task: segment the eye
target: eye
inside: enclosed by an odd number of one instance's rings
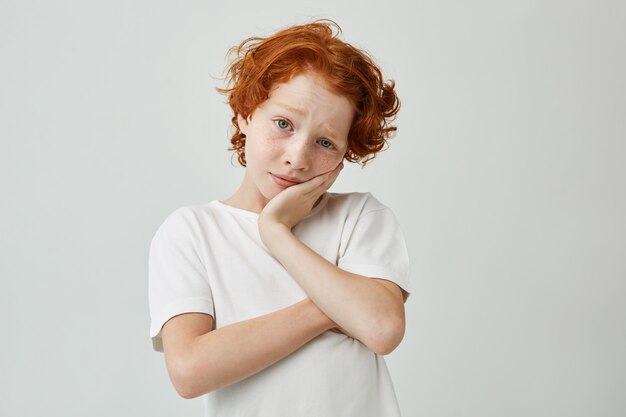
[[[334,145],[329,141],[325,139],[322,139],[317,142],[319,143],[324,147],[329,149],[334,147]]]
[[[290,127],[290,123],[283,119],[279,119],[275,120],[276,125],[281,129],[284,130]]]

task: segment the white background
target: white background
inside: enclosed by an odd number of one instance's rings
[[[151,351],[147,297],[147,259],[150,239],[165,216],[178,207],[229,197],[244,174],[227,153],[231,113],[219,93],[227,48],[250,36],[265,36],[288,25],[323,17],[335,20],[343,28],[343,39],[371,53],[387,77],[395,79],[402,103],[397,134],[388,148],[365,169],[347,166],[332,191],[369,191],[394,210],[404,229],[412,261],[412,295],[407,304],[407,332],[402,345],[387,358],[403,414],[408,417],[626,416],[626,77],[626,6],[621,1],[317,1],[311,6],[290,1],[225,2],[193,1],[0,1],[0,279],[0,416],[201,416],[202,401],[179,399],[168,378],[162,354]]]

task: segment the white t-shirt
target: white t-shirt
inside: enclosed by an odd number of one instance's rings
[[[291,305],[308,296],[262,243],[258,230],[258,214],[230,206],[215,200],[207,204],[182,207],[170,214],[160,226],[151,242],[149,260],[149,302],[151,319],[150,332],[154,350],[162,351],[161,329],[164,323],[175,315],[190,312],[203,312],[213,316],[216,328],[267,314]],[[327,331],[275,364],[244,380],[204,395],[205,417],[284,417],[291,416],[394,417],[400,415],[392,382],[383,356],[376,354],[359,341],[337,332]],[[409,261],[404,239],[394,214],[369,193],[334,193],[326,192],[319,203],[293,230],[294,235],[317,253],[344,270],[370,277],[389,279],[409,293]]]

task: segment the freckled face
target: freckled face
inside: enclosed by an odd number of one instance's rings
[[[347,138],[355,112],[349,100],[332,92],[325,87],[321,78],[310,72],[297,75],[288,82],[276,85],[265,102],[256,108],[252,115],[245,119],[238,114],[238,122],[242,133],[246,135],[245,153],[247,165],[244,180],[237,194],[244,194],[250,210],[262,209],[268,201],[285,188],[299,182],[306,181],[318,175],[331,171],[342,161],[347,149]]]

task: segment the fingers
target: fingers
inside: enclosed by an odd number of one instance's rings
[[[342,161],[334,170],[327,173],[327,177],[325,181],[325,183],[327,183],[326,189],[330,188],[330,187],[334,182],[343,168],[344,166]]]
[[[341,170],[342,170],[344,166],[343,161],[342,161],[331,171],[328,173],[332,176],[333,175],[337,176]]]
[[[343,162],[341,162],[332,170],[317,176],[307,182],[311,185],[309,189],[305,194],[313,196],[319,196],[329,188],[334,182],[343,168]]]
[[[331,181],[330,182],[329,187],[335,179],[336,179],[340,172],[343,168],[343,162],[339,163],[334,169],[325,173],[319,175],[315,178],[319,178],[320,184]]]

